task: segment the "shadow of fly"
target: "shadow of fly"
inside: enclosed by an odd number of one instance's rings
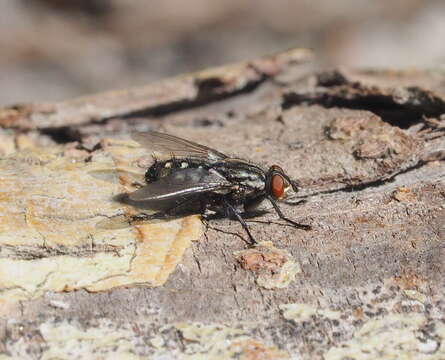
[[[279,166],[273,165],[267,170],[246,160],[230,157],[214,149],[168,134],[151,131],[144,133],[136,133],[132,135],[133,139],[152,153],[154,158],[154,164],[146,170],[145,178],[146,184],[139,189],[122,197],[121,201],[138,208],[153,211],[149,214],[143,213],[133,216],[132,221],[163,219],[171,219],[193,214],[200,214],[206,219],[227,217],[238,220],[248,235],[251,245],[256,243],[245,220],[266,213],[259,209],[259,205],[267,199],[272,205],[279,218],[299,229],[309,230],[310,226],[300,224],[286,217],[282,212],[277,202],[287,199],[290,192],[298,192],[298,184],[289,178]],[[159,160],[155,154],[167,156],[167,160]],[[302,202],[290,203],[294,205]]]

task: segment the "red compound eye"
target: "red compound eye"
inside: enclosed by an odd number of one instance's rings
[[[285,185],[283,177],[280,175],[276,174],[272,176],[271,183],[271,188],[272,194],[275,198],[279,199],[284,196]]]

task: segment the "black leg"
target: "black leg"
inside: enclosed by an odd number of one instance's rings
[[[311,230],[311,226],[309,225],[300,224],[284,216],[284,215],[276,202],[272,197],[268,197],[269,200],[273,206],[279,217],[281,219],[291,224],[297,228],[299,228],[305,230]]]
[[[253,245],[257,244],[257,242],[253,237],[248,228],[247,224],[242,217],[238,212],[234,206],[230,204],[227,200],[224,199],[223,203],[224,203],[225,208],[229,215],[235,216],[236,218],[241,224],[243,228],[246,232],[249,238],[251,245]]]

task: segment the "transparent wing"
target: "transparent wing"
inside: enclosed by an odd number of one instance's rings
[[[204,193],[217,190],[223,191],[232,187],[232,184],[222,177],[215,173],[210,172],[202,168],[187,168],[174,171],[170,175],[163,177],[158,180],[147,185],[128,195],[129,201],[140,202],[148,202],[152,201],[153,203],[161,201],[177,200]]]
[[[151,151],[179,158],[183,158],[187,157],[205,159],[213,161],[221,160],[228,157],[224,154],[208,147],[171,135],[152,131],[142,133],[138,132],[132,134],[132,138],[147,149]]]

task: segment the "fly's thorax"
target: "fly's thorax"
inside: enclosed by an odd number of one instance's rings
[[[232,159],[228,161],[223,161],[216,164],[213,167],[229,181],[238,186],[242,189],[249,189],[261,191],[264,190],[266,182],[266,174],[264,170],[255,165],[253,165],[242,160]]]

